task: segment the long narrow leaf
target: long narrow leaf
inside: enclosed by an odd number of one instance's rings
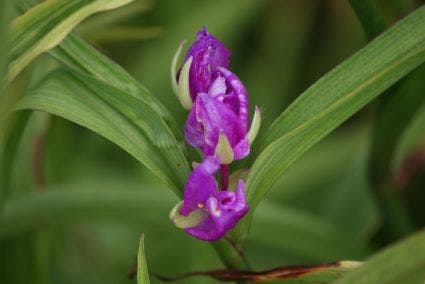
[[[5,81],[9,82],[15,78],[30,62],[43,52],[52,48],[59,44],[76,25],[89,16],[95,13],[105,10],[113,9],[126,4],[134,0],[75,0],[71,1],[65,0],[47,0],[32,8],[14,21],[11,29],[10,60],[9,72]]]
[[[405,240],[386,249],[380,252],[368,260],[357,270],[348,274],[339,281],[335,282],[338,284],[345,284],[388,283],[404,283],[409,284],[422,283],[425,279],[425,231],[421,231]]]
[[[307,150],[378,95],[395,82],[425,61],[425,7],[419,9],[397,24],[315,83],[290,106],[273,124],[267,132],[262,142],[262,149],[266,148],[254,163],[247,181],[248,197],[252,207],[256,207],[268,190],[287,168]]]
[[[65,118],[86,127],[110,140],[121,147],[141,162],[165,182],[179,196],[189,171],[189,166],[180,146],[164,122],[145,103],[131,95],[121,91],[90,76],[70,71],[57,71],[50,75],[27,96],[18,103],[17,109],[33,109],[45,111]]]
[[[164,227],[170,222],[167,216],[161,217],[161,212],[166,214],[174,204],[168,193],[160,191],[137,190],[140,185],[123,181],[119,183],[106,184],[90,181],[91,182],[59,185],[54,188],[46,188],[45,192],[29,194],[19,199],[9,199],[6,204],[3,222],[0,228],[0,239],[6,239],[33,230],[38,230],[47,225],[52,226],[68,223],[74,223],[83,220],[123,220],[136,222],[147,230],[146,224],[150,224],[152,228]]]
[[[137,283],[140,284],[148,284],[150,283],[147,265],[144,248],[144,236],[143,234],[140,240],[138,255],[137,275]]]
[[[175,120],[157,98],[151,94],[148,90],[132,77],[127,71],[97,50],[81,38],[71,32],[58,46],[48,52],[62,63],[71,68],[91,75],[113,86],[138,98],[148,105],[162,117],[179,140],[182,140],[181,131],[179,131]],[[28,10],[38,2],[34,0],[20,0],[16,2],[18,7],[22,12]]]

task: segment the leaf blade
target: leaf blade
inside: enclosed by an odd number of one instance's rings
[[[425,7],[418,10],[396,25],[326,75],[307,90],[274,122],[265,135],[260,148],[264,150],[255,162],[248,177],[247,183],[248,191],[248,199],[253,207],[257,206],[268,190],[286,169],[307,150],[344,121],[395,82],[420,64],[425,61]],[[395,47],[394,42],[400,43]],[[321,95],[321,100],[316,99]]]
[[[365,283],[421,283],[425,278],[425,231],[422,231],[378,253],[365,262],[358,270],[347,275],[335,283],[339,284],[345,284],[354,283],[358,284]]]
[[[16,109],[35,109],[45,111],[65,118],[83,126],[107,138],[125,150],[146,166],[166,183],[177,195],[181,195],[183,185],[190,170],[186,159],[180,145],[162,120],[145,104],[133,96],[112,87],[92,77],[83,75],[77,72],[60,70],[53,73],[49,76],[27,96],[18,102]]]
[[[64,0],[49,0],[43,2],[32,8],[24,14],[20,16],[13,22],[11,30],[11,50],[9,55],[11,60],[9,67],[9,71],[6,78],[6,82],[10,82],[30,63],[39,55],[59,44],[76,25],[89,16],[100,11],[113,9],[129,3],[135,0],[94,0],[90,1],[84,0],[76,0],[71,2]]]
[[[148,284],[150,283],[147,265],[144,249],[144,235],[142,235],[140,240],[139,247],[138,256],[137,275],[137,283],[140,284]]]

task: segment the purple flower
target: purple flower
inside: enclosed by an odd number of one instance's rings
[[[185,126],[185,136],[188,143],[194,147],[201,148],[205,156],[213,156],[218,153],[221,158],[222,164],[228,164],[235,160],[242,159],[248,155],[250,151],[250,143],[248,135],[248,103],[246,90],[240,80],[231,72],[224,68],[218,67],[218,77],[212,83],[209,88],[208,93],[199,93],[195,102],[191,110]],[[227,152],[223,153],[223,149]]]
[[[207,157],[202,163],[197,166],[191,174],[185,186],[183,203],[178,204],[170,215],[176,225],[184,228],[187,233],[201,240],[212,241],[219,239],[235,226],[238,221],[245,215],[248,210],[248,206],[246,202],[244,190],[245,186],[243,180],[238,181],[235,191],[227,190],[220,191],[215,178],[215,174],[219,167],[219,158]]]
[[[211,35],[205,27],[198,32],[196,41],[191,46],[186,55],[185,62],[192,56],[192,61],[189,73],[189,88],[192,99],[194,102],[199,92],[200,93],[207,93],[212,83],[218,75],[217,73],[218,67],[229,68],[230,51],[216,38]]]

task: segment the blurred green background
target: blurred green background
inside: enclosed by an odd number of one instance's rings
[[[148,265],[152,271],[165,275],[175,275],[194,270],[223,268],[211,245],[188,236],[171,224],[167,214],[179,200],[143,166],[115,145],[83,128],[59,118],[43,113],[34,113],[20,143],[19,154],[13,166],[12,190],[7,193],[6,210],[12,217],[9,233],[1,236],[1,247],[4,258],[1,269],[6,283],[135,283],[126,276],[135,267],[139,237],[144,232]],[[264,116],[262,131],[304,90],[328,71],[366,44],[367,40],[349,2],[338,0],[248,0],[188,1],[143,0],[90,18],[77,27],[77,32],[126,69],[164,103],[183,125],[186,114],[176,100],[169,83],[169,65],[178,44],[184,39],[193,40],[197,31],[204,25],[232,50],[231,69],[244,81],[249,93],[251,106],[260,105]],[[345,259],[362,260],[380,247],[425,224],[425,211],[421,205],[425,200],[423,163],[405,183],[399,181],[407,158],[425,156],[425,107],[409,122],[396,148],[396,158],[391,163],[391,184],[408,217],[407,229],[387,234],[383,232],[383,214],[368,175],[369,156],[376,101],[356,115],[308,152],[290,168],[272,190],[255,214],[246,248],[247,257],[255,270],[290,264],[309,264]],[[9,92],[21,93],[58,64],[50,57],[44,54],[21,76]],[[391,24],[417,7],[420,1],[380,1],[387,22]],[[423,92],[425,82],[422,69],[408,77],[416,83],[404,88],[406,92]],[[66,197],[67,202],[56,207],[54,194],[44,199],[44,191],[58,191],[58,198]],[[193,278],[179,283],[217,283],[209,279]],[[30,225],[22,217],[27,209],[35,213]],[[11,7],[9,15],[17,14]],[[150,282],[159,283],[154,277]]]

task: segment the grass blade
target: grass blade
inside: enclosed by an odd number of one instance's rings
[[[137,283],[140,284],[148,284],[150,283],[147,265],[144,249],[144,235],[142,235],[140,240],[139,247],[138,256],[137,275]]]
[[[350,3],[358,18],[368,38],[368,39],[372,39],[381,33],[385,30],[386,26],[384,19],[379,11],[378,4],[376,0],[350,0]]]
[[[85,76],[77,72],[69,71],[57,71],[48,76],[44,81],[18,103],[17,109],[33,109],[45,111],[65,118],[86,127],[110,140],[128,152],[163,180],[177,195],[181,195],[182,189],[189,171],[189,167],[180,145],[162,120],[145,103],[131,95],[121,91],[90,76]]]
[[[255,162],[247,179],[248,198],[252,207],[256,207],[269,189],[285,170],[307,150],[365,105],[402,77],[425,61],[425,7],[422,7],[397,24],[326,75],[307,90],[277,119],[266,133],[261,145],[264,150]]]
[[[339,281],[335,282],[338,284],[348,284],[353,283],[357,284],[368,283],[413,283],[422,283],[425,279],[425,231],[421,231],[405,240],[382,251],[373,256],[368,260],[357,270],[348,274]]]
[[[129,3],[134,0],[76,0],[72,1],[62,0],[49,0],[43,2],[32,8],[13,22],[11,30],[11,39],[10,44],[11,50],[9,54],[10,58],[9,72],[6,78],[6,82],[10,82],[30,63],[40,54],[54,47],[59,44],[76,25],[89,16],[100,11],[113,9]]]

